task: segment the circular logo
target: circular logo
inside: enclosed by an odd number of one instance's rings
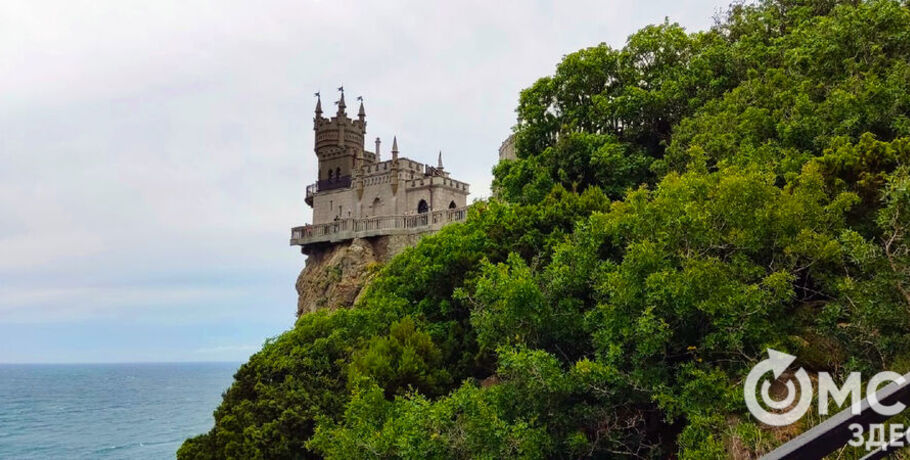
[[[769,358],[756,364],[747,376],[745,383],[744,394],[747,406],[751,414],[762,423],[772,426],[785,426],[793,423],[805,415],[810,407],[812,396],[812,388],[810,379],[805,370],[801,368],[795,373],[796,379],[799,384],[799,401],[795,404],[797,389],[791,379],[785,383],[787,394],[782,400],[774,400],[770,395],[771,382],[776,381],[795,359],[794,356],[768,348]],[[760,393],[763,405],[758,402],[759,381],[767,372],[772,372],[774,379],[761,381]],[[770,412],[764,406],[774,410],[784,412]]]

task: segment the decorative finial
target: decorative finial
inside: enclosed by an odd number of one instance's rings
[[[443,165],[442,156],[442,152],[440,149],[438,156],[438,161],[437,168],[438,170],[442,170],[444,169]]]
[[[381,142],[379,137],[376,137],[375,142],[375,150],[376,160],[377,162],[381,161],[380,152],[380,146]]]
[[[360,105],[358,115],[362,121],[365,117],[365,113],[362,96],[358,96],[356,100],[360,101]]]
[[[318,116],[322,114],[320,91],[319,93],[318,91],[314,93],[314,95],[317,99],[317,103],[316,105],[315,112]]]
[[[393,161],[398,159],[398,153],[399,153],[397,141],[397,136],[394,136],[393,138],[392,151],[391,149]]]
[[[344,114],[344,113],[346,106],[344,96],[344,90],[343,86],[339,86],[338,91],[341,93],[339,101],[336,102],[336,105],[338,105],[338,113],[339,115]]]

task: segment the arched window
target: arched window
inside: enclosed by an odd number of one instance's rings
[[[341,174],[340,167],[339,167],[337,168],[336,169],[336,177],[339,181],[341,178]]]
[[[330,169],[329,168],[328,175],[328,179],[327,177],[328,182],[332,182],[333,180],[333,171]]]
[[[381,207],[381,201],[379,197],[376,197],[373,202],[371,206],[371,214],[374,216],[378,215]]]
[[[457,207],[454,201],[451,201],[448,207],[450,209],[455,209]]]
[[[426,201],[424,200],[422,198],[418,204],[417,211],[420,214],[427,213],[428,211],[428,205]]]

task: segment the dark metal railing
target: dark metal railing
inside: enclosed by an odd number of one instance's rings
[[[342,176],[337,178],[325,180],[319,180],[316,184],[318,192],[333,190],[343,188],[348,188],[351,186],[352,180],[351,176]]]
[[[328,180],[320,180],[313,184],[306,186],[306,197],[310,198],[318,192],[328,191],[338,189],[347,188],[351,187],[352,181],[351,176],[341,176],[341,177]]]

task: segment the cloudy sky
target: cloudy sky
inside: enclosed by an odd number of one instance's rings
[[[518,91],[551,72],[563,54],[602,42],[619,47],[636,28],[669,18],[692,30],[707,28],[726,0],[601,1],[468,1],[464,2],[308,0],[280,1],[79,1],[11,0],[0,3],[0,362],[242,361],[267,339],[292,326],[296,307],[295,279],[306,259],[288,244],[289,229],[312,218],[304,199],[304,186],[314,180],[316,160],[312,150],[313,91],[321,90],[330,104],[342,83],[349,98],[364,96],[369,138],[398,136],[402,155],[429,162],[442,149],[447,170],[473,185],[472,199],[487,196],[497,149],[513,123]]]

